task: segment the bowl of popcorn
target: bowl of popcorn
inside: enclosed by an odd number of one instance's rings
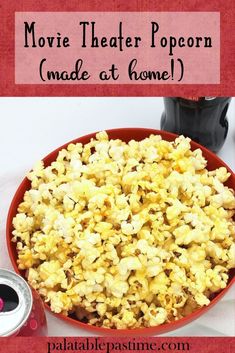
[[[7,244],[13,266],[43,298],[46,307],[59,317],[84,329],[88,329],[99,334],[114,334],[122,335],[135,334],[148,335],[164,333],[182,326],[197,318],[218,302],[234,282],[235,254],[235,199],[234,195],[235,177],[232,171],[213,153],[187,138],[158,130],[138,128],[124,128],[99,132],[79,138],[59,148],[37,163],[20,185],[10,207],[7,223]]]

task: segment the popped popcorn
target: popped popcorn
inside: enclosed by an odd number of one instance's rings
[[[106,131],[98,133],[88,144],[69,144],[67,148],[60,151],[56,160],[47,168],[40,161],[28,175],[32,188],[26,192],[13,221],[13,241],[17,243],[19,269],[26,270],[28,280],[50,306],[52,311],[66,315],[75,315],[77,319],[92,325],[118,329],[156,326],[182,318],[199,308],[210,303],[211,296],[227,286],[229,270],[235,266],[235,223],[233,219],[235,211],[234,191],[223,185],[231,175],[224,167],[211,171],[206,170],[207,163],[200,149],[190,150],[190,139],[181,136],[172,142],[162,140],[161,136],[152,135],[139,142],[133,140],[128,143],[118,140],[109,140]]]

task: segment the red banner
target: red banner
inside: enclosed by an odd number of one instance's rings
[[[200,96],[230,96],[235,95],[235,60],[234,51],[235,29],[234,25],[235,13],[234,2],[230,0],[222,1],[209,1],[199,0],[195,2],[177,0],[153,1],[146,0],[138,1],[113,0],[91,1],[79,1],[73,0],[65,2],[57,0],[51,1],[41,0],[36,2],[32,0],[1,0],[0,29],[1,33],[0,44],[1,53],[0,58],[0,96],[178,96],[180,91],[180,96],[198,96],[200,91]],[[156,58],[156,68],[153,64],[149,66],[150,71],[158,78],[153,82],[148,79],[143,82],[137,81],[121,75],[118,80],[97,83],[97,76],[89,83],[78,81],[74,84],[68,81],[58,82],[44,82],[40,83],[39,74],[32,71],[32,78],[30,74],[32,65],[32,57],[24,53],[37,53],[40,49],[41,74],[45,80],[45,70],[50,70],[55,63],[58,69],[60,63],[51,61],[43,61],[44,45],[49,45],[48,51],[52,54],[52,40],[53,40],[66,48],[55,48],[58,55],[64,51],[68,52],[66,47],[71,43],[66,36],[62,38],[62,32],[51,33],[46,31],[38,36],[36,31],[32,42],[32,22],[28,23],[28,35],[26,47],[22,47],[24,36],[22,24],[24,21],[20,24],[22,31],[20,38],[16,38],[20,33],[18,29],[17,14],[21,13],[23,17],[27,12],[35,13],[39,12],[45,15],[55,12],[74,13],[87,13],[90,28],[82,25],[84,30],[91,31],[92,14],[97,13],[103,14],[114,12],[117,24],[121,19],[117,21],[118,13],[169,13],[174,17],[174,13],[182,14],[186,12],[214,13],[217,18],[213,23],[213,15],[209,15],[210,20],[203,21],[203,25],[197,24],[196,29],[197,34],[205,27],[204,35],[212,35],[206,38],[201,35],[194,37],[195,30],[190,31],[197,22],[191,21],[188,30],[192,36],[187,37],[184,26],[185,22],[180,21],[181,25],[177,26],[168,33],[168,25],[160,20],[155,22],[151,20],[152,30],[152,40],[148,31],[148,51],[137,48],[141,41],[133,42],[133,38],[139,38],[138,25],[136,32],[136,36],[128,37],[126,63],[130,65],[130,71],[137,70],[139,75],[140,66],[134,55],[129,55],[130,45],[137,45],[132,51],[138,53],[145,60],[150,60],[150,51]],[[185,45],[192,56],[189,64],[186,65],[188,58],[183,59],[177,54],[173,60],[172,54],[186,50]],[[120,54],[117,48],[111,48],[112,55],[106,57],[106,48],[102,48],[104,62],[108,57],[116,59],[116,53]],[[102,35],[106,34],[105,21],[98,22]],[[159,58],[155,55],[159,52],[168,57],[159,64]],[[192,69],[192,65],[195,60],[195,53],[204,53],[198,56],[198,65]],[[81,43],[77,53],[88,53]],[[97,57],[92,55],[94,65],[98,64]],[[76,61],[71,60],[73,64],[70,71],[76,68]],[[113,67],[113,77],[117,77],[116,67]],[[188,72],[183,81],[182,75],[188,67]],[[63,64],[70,56],[63,55]],[[143,43],[146,36],[143,31],[141,39]],[[100,72],[105,71],[108,67],[103,68],[99,66]],[[82,62],[78,60],[77,67],[81,68]],[[175,17],[173,21],[169,21],[169,25],[177,22]],[[209,38],[215,46],[208,51],[211,44]],[[28,71],[22,76],[22,67]],[[151,47],[158,46],[159,51],[155,51]],[[107,43],[106,39],[101,42],[104,47]],[[205,53],[209,53],[204,61],[203,57]],[[78,31],[79,21],[74,29]],[[69,29],[66,25],[61,28],[65,30]],[[46,23],[50,28],[51,20]],[[33,48],[26,48],[32,43]],[[215,24],[216,29],[210,32]],[[206,46],[206,52],[201,46]],[[96,48],[91,48],[94,54]],[[221,28],[218,34],[217,28]],[[88,54],[88,60],[92,57]],[[193,80],[189,77],[193,74]],[[200,63],[203,58],[204,64]],[[129,29],[131,21],[128,22]],[[53,39],[51,35],[57,36]],[[116,44],[112,41],[110,45]],[[20,51],[17,44],[21,46]],[[78,48],[74,46],[74,51]],[[123,68],[128,69],[128,65]],[[86,78],[90,75],[86,73]],[[101,75],[102,79],[106,75]],[[184,59],[186,68],[183,64]]]
[[[230,353],[235,352],[235,338],[195,337],[186,337],[136,338],[124,338],[104,337],[100,338],[96,337],[76,337],[59,338],[53,337],[49,338],[43,337],[37,337],[25,338],[20,337],[16,338],[0,338],[0,353],[27,353],[31,352],[36,353],[53,353],[86,352],[115,353],[124,352],[128,353],[139,352],[143,353],[156,352],[162,352],[167,353],[172,352],[181,353],[179,352],[202,353]]]

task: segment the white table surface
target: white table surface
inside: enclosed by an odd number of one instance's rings
[[[8,209],[13,196],[20,182],[36,161],[42,158],[51,151],[70,140],[91,132],[117,127],[140,127],[159,128],[161,114],[163,110],[163,102],[161,98],[32,98],[0,98],[0,213],[0,267],[11,269],[12,267],[7,252],[5,238],[5,225]],[[174,331],[164,336],[235,336],[235,286],[233,286],[221,301],[207,313],[186,327]],[[235,103],[233,99],[228,112],[230,127],[228,137],[224,146],[219,156],[235,171]],[[48,327],[50,336],[86,336],[91,334],[56,318],[47,311]]]

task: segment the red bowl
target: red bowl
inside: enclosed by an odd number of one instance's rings
[[[187,316],[176,321],[149,328],[123,329],[111,329],[98,327],[86,324],[70,317],[65,316],[61,314],[53,314],[57,317],[64,320],[68,323],[74,324],[80,328],[91,331],[96,334],[109,335],[119,335],[123,336],[132,335],[157,335],[177,329],[193,321],[213,307],[224,295],[235,282],[235,269],[229,271],[229,279],[227,287],[215,295],[208,306],[199,309]],[[12,221],[17,212],[18,205],[22,202],[25,191],[29,190],[31,183],[26,177],[17,189],[9,209],[6,228],[7,245],[10,258],[15,271],[19,274],[25,277],[25,271],[20,271],[17,266],[17,255],[16,244],[11,241],[13,228]],[[130,141],[132,139],[139,141],[147,137],[151,134],[160,134],[164,140],[173,141],[177,136],[175,134],[160,130],[141,128],[121,128],[117,129],[106,130],[111,139],[120,139],[126,142]],[[222,166],[227,168],[231,175],[229,179],[226,183],[227,186],[235,190],[235,176],[233,172],[222,160],[209,150],[193,141],[191,143],[192,150],[199,148],[202,150],[204,156],[208,162],[207,166],[208,170],[212,170]],[[89,142],[91,138],[95,137],[96,133],[92,133],[69,142],[53,151],[43,159],[45,166],[50,165],[57,157],[58,153],[61,149],[66,148],[69,143],[80,143],[85,144]],[[45,307],[50,310],[49,305],[45,303]]]

